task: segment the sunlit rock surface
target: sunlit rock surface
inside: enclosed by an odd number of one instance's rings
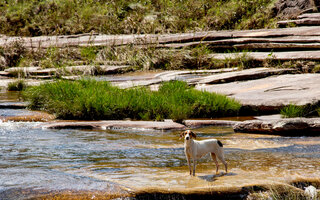
[[[320,99],[320,91],[318,85],[320,82],[320,74],[289,74],[287,75],[281,75],[258,79],[256,80],[240,81],[222,84],[204,85],[198,85],[196,88],[200,90],[205,90],[205,91],[221,93],[233,98],[239,101],[244,105],[250,106],[254,108],[262,109],[267,108],[280,108],[285,105],[294,104],[299,105],[312,104],[318,102]]]
[[[161,122],[153,121],[146,121],[114,120],[107,120],[103,121],[85,121],[81,122],[77,121],[67,121],[49,122],[45,124],[42,124],[41,127],[45,129],[98,129],[102,130],[111,129],[127,129],[125,128],[134,129],[147,129],[164,130],[181,129],[181,130],[186,128],[184,125],[176,123],[171,120]]]
[[[250,120],[239,122],[233,126],[234,132],[255,133],[276,134],[281,135],[285,135],[308,136],[313,136],[320,135],[320,118],[288,118],[286,119],[282,119],[260,120]]]

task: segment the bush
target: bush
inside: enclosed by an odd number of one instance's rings
[[[111,85],[107,82],[83,79],[75,82],[63,80],[52,83],[47,83],[30,88],[26,91],[24,96],[30,101],[30,109],[43,110],[56,114],[57,118],[68,119],[87,119],[91,120],[106,119],[121,119],[128,118],[140,120],[161,120],[166,118],[170,118],[176,121],[180,121],[187,118],[204,117],[212,118],[211,117],[235,115],[240,108],[240,104],[234,100],[218,94],[199,91],[189,87],[185,82],[178,81],[164,82],[156,92],[143,87],[127,89],[120,89]]]

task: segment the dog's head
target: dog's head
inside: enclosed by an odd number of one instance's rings
[[[184,140],[196,139],[196,134],[190,130],[187,130],[185,131],[180,134],[180,139],[182,138],[186,139]]]

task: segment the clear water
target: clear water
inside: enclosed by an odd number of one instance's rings
[[[0,193],[15,188],[31,188],[53,190],[106,190],[109,182],[117,183],[133,189],[158,188],[168,190],[186,190],[214,188],[240,187],[244,185],[264,183],[278,181],[283,182],[302,177],[316,178],[320,177],[320,137],[284,137],[264,135],[234,133],[231,128],[219,127],[208,127],[193,130],[198,134],[199,140],[213,137],[221,140],[225,147],[225,156],[229,166],[229,173],[225,175],[222,165],[220,163],[220,175],[214,175],[215,167],[209,156],[205,156],[198,164],[195,177],[189,176],[188,169],[183,150],[183,141],[179,139],[179,131],[166,132],[147,130],[105,130],[101,131],[83,130],[59,130],[41,129],[41,122],[0,122]],[[26,110],[0,110],[0,116],[23,114]]]
[[[225,176],[214,176],[215,167],[207,155],[197,166],[197,177],[189,177],[183,149],[183,142],[178,139],[179,132],[144,131],[113,131],[109,130],[103,131],[69,130],[44,130],[38,127],[41,123],[20,123],[6,122],[0,124],[0,189],[7,189],[17,187],[24,187],[43,188],[56,190],[63,189],[104,189],[103,181],[110,181],[122,184],[132,188],[158,187],[167,188],[203,188],[215,182],[214,187],[227,186],[267,180],[284,180],[295,176],[320,177],[320,138],[288,138],[269,136],[234,134],[231,129],[215,127],[195,130],[201,139],[212,137],[219,138],[225,145],[226,158],[229,164],[230,174]]]

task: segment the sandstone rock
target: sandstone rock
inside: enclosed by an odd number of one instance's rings
[[[258,37],[253,35],[249,37],[232,37],[224,39],[210,40],[189,42],[185,43],[176,43],[162,44],[158,47],[174,48],[195,47],[199,45],[207,45],[211,48],[220,49],[224,50],[225,49],[236,49],[240,50],[242,49],[246,50],[261,49],[287,49],[287,51],[295,48],[306,49],[319,49],[320,36],[287,35],[277,35],[270,37]]]
[[[97,66],[93,65],[81,65],[77,66],[69,66],[64,68],[65,71],[72,73],[82,73],[87,75],[98,74],[104,74],[102,75],[108,74],[112,74],[120,72],[130,67],[129,65],[101,65]]]
[[[222,120],[184,120],[183,123],[184,124],[188,127],[197,128],[195,127],[212,126],[232,126],[236,124],[237,123],[236,121]]]
[[[320,13],[308,13],[300,15],[296,18],[300,19],[307,18],[316,18],[320,19]]]
[[[320,25],[320,19],[316,18],[304,18],[302,19],[293,20],[289,20],[281,21],[277,22],[278,25],[283,27],[284,26],[292,24],[299,25],[297,26],[306,25]]]
[[[42,128],[55,129],[96,129],[100,130],[111,129],[128,129],[126,128],[133,129],[144,129],[165,130],[171,130],[175,129],[179,130],[181,129],[185,129],[185,126],[171,121],[160,122],[150,121],[129,121],[115,120],[111,120],[109,121],[92,121],[80,122],[62,121],[45,123],[41,125]]]
[[[315,50],[313,51],[299,51],[279,52],[271,52],[273,53],[267,52],[249,52],[241,53],[243,52],[235,53],[219,53],[211,54],[211,57],[218,60],[238,59],[242,57],[247,59],[248,60],[266,61],[271,60],[285,61],[300,60],[320,60],[320,52],[319,50]]]
[[[198,83],[201,84],[210,84],[225,83],[237,81],[247,80],[258,79],[274,75],[277,75],[287,73],[293,73],[297,71],[293,69],[284,69],[264,68],[252,68],[254,69],[250,69],[232,72],[226,73],[222,73],[208,76],[201,79]]]
[[[8,102],[4,102],[6,103],[0,103],[0,109],[25,109],[27,107],[27,103],[23,102],[12,102],[14,103]]]
[[[185,43],[205,41],[216,41],[224,39],[241,38],[264,38],[294,36],[320,36],[320,27],[293,27],[295,28],[273,29],[247,30],[235,31],[214,31],[190,33],[174,34],[167,34],[159,35],[155,34],[135,35],[107,35],[85,34],[75,35],[53,36],[42,36],[29,38],[17,37],[0,37],[0,46],[4,46],[9,43],[14,41],[21,40],[26,48],[47,48],[54,46],[58,48],[61,47],[88,46],[88,44],[95,46],[114,46],[134,44],[137,45],[144,45],[155,44],[160,46],[164,44],[177,43]]]
[[[263,120],[265,121],[257,120],[248,120],[243,122],[239,122],[233,126],[234,132],[253,133],[264,133],[268,134],[287,135],[295,135],[300,136],[304,135],[309,136],[318,136],[320,133],[320,118],[289,118],[291,119],[269,120]]]
[[[42,70],[41,69],[40,67],[10,67],[12,68],[8,68],[3,71],[7,72],[11,72],[10,73],[18,71],[21,71],[27,73],[33,72],[38,70]]]
[[[245,81],[211,85],[197,85],[195,89],[224,94],[237,100],[242,104],[262,110],[269,109],[278,109],[286,105],[293,104],[300,105],[313,104],[320,101],[320,91],[318,85],[320,82],[320,74],[291,74],[285,75],[273,76],[256,80]]]

